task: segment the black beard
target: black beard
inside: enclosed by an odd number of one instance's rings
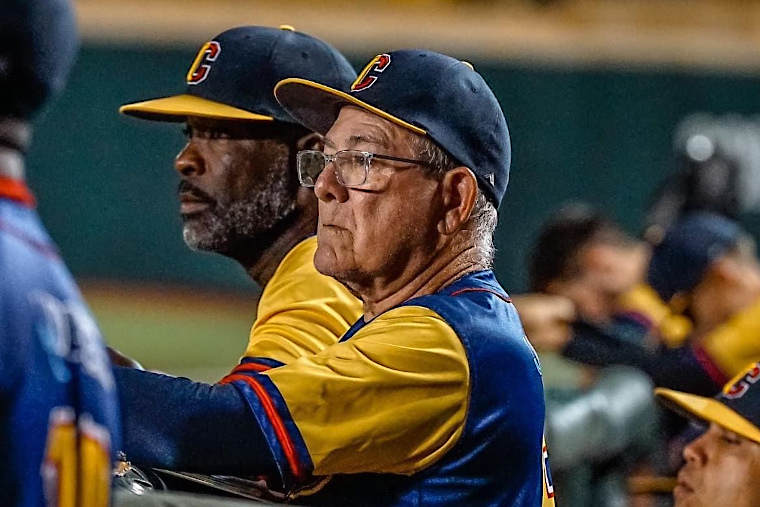
[[[276,239],[295,217],[295,199],[284,201],[276,199],[256,199],[235,203],[227,208],[217,205],[201,214],[183,217],[184,223],[183,235],[186,243],[191,249],[218,253],[235,259],[243,263],[249,261],[252,254],[258,255]]]
[[[286,156],[282,156],[267,169],[246,191],[243,198],[227,202],[217,199],[196,188],[189,181],[183,180],[180,184],[180,193],[188,193],[199,199],[210,203],[209,207],[200,213],[183,217],[184,223],[183,233],[186,244],[192,249],[219,253],[237,260],[247,266],[253,256],[259,256],[283,232],[285,225],[290,226],[296,209],[296,197],[298,189],[298,182]]]

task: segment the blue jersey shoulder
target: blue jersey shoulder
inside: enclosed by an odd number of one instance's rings
[[[0,305],[0,454],[6,458],[6,466],[0,467],[0,496],[3,505],[36,506],[46,504],[76,504],[76,498],[68,498],[82,488],[99,497],[108,498],[109,483],[97,474],[110,470],[114,450],[120,445],[118,410],[112,371],[96,324],[85,305],[74,282],[34,211],[11,201],[0,199]],[[73,472],[64,469],[68,466],[77,467]]]
[[[526,337],[517,311],[508,295],[497,281],[493,272],[488,270],[465,276],[439,292],[407,301],[404,305],[421,306],[428,307],[443,317],[454,330],[467,348],[489,349],[505,361],[517,361],[525,364],[541,377],[541,370],[537,355]]]

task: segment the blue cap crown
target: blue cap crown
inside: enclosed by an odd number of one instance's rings
[[[468,167],[474,172],[485,195],[498,206],[507,188],[511,159],[511,144],[506,120],[497,99],[483,78],[467,63],[442,54],[421,50],[400,50],[379,55],[371,60],[350,87],[334,89],[302,80],[286,80],[278,84],[275,93],[281,104],[297,119],[306,126],[320,133],[326,133],[335,121],[342,106],[349,105],[359,106],[418,133],[427,135],[460,164]]]
[[[235,120],[277,120],[290,123],[295,123],[275,99],[273,93],[274,87],[281,80],[292,76],[322,81],[332,86],[347,86],[356,76],[354,69],[342,54],[325,42],[287,26],[276,28],[257,26],[243,26],[227,30],[202,46],[187,72],[185,94],[123,106],[120,112],[148,119],[167,121],[184,121],[186,117],[193,115]],[[223,110],[218,105],[229,106]]]
[[[698,284],[705,274],[710,264],[732,247],[742,235],[742,229],[737,223],[723,216],[706,212],[698,212],[687,215],[678,221],[665,235],[664,239],[654,247],[648,271],[647,281],[664,301],[668,302],[677,294],[690,291]]]
[[[720,395],[716,396],[719,401],[750,422],[756,427],[760,429],[760,363],[756,363],[751,365],[741,372],[725,385]]]

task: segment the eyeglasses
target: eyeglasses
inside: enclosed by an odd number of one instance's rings
[[[343,187],[358,187],[367,183],[370,167],[373,159],[387,160],[431,167],[430,163],[424,161],[371,153],[357,150],[343,150],[330,155],[317,150],[304,150],[297,153],[297,167],[299,179],[302,186],[313,187],[319,175],[330,163],[334,164],[337,180]]]

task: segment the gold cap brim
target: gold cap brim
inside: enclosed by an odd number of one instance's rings
[[[173,96],[129,104],[120,107],[119,112],[123,114],[147,120],[171,122],[184,122],[187,117],[196,117],[229,120],[268,121],[274,121],[273,117],[255,113],[224,104],[187,94]]]
[[[760,443],[760,429],[739,414],[717,400],[663,388],[657,388],[654,393],[670,408],[687,416],[709,422],[713,422],[729,430],[755,442]]]
[[[274,95],[287,112],[306,127],[323,135],[331,128],[337,118],[342,107],[348,105],[357,106],[416,133],[425,135],[426,131],[391,114],[356,98],[349,94],[312,81],[299,78],[289,78],[281,81],[275,86]]]

